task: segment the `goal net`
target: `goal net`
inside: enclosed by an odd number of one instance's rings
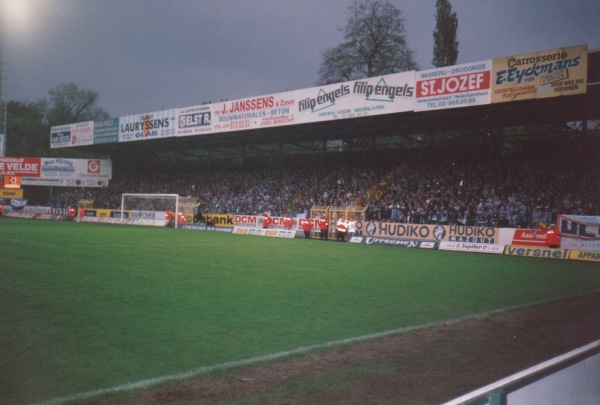
[[[167,212],[171,212],[173,217],[172,223],[178,228],[177,214],[180,210],[180,201],[181,197],[177,194],[147,194],[125,193],[122,194],[121,209],[121,218],[129,217],[136,220],[141,224],[163,226],[168,225]]]

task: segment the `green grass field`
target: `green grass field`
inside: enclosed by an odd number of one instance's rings
[[[592,263],[375,246],[298,239],[292,240],[161,228],[119,226],[1,218],[0,229],[0,404],[62,403],[64,398],[83,398],[119,387],[144,386],[165,380],[163,376],[190,377],[215,367],[307,347],[326,348],[328,343],[561,298],[600,290],[600,268]]]

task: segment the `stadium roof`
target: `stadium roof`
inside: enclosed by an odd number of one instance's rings
[[[190,164],[224,160],[234,160],[243,161],[247,159],[298,155],[340,151],[365,151],[414,147],[435,139],[436,143],[463,141],[492,131],[519,136],[539,137],[576,131],[568,123],[600,119],[600,52],[590,52],[588,59],[588,86],[586,94],[580,95],[510,102],[463,108],[418,112],[408,112],[263,129],[180,138],[169,138],[143,142],[133,142],[85,146],[77,148],[111,157],[117,163],[129,162],[137,166],[165,164]],[[512,133],[510,128],[520,128]]]

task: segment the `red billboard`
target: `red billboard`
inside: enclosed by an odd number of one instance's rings
[[[5,176],[19,176],[40,177],[41,159],[39,158],[19,157],[0,157],[0,175]]]

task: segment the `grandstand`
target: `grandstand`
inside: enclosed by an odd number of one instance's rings
[[[509,102],[461,108],[399,113],[206,135],[159,139],[149,141],[77,146],[84,152],[110,158],[113,162],[115,177],[107,189],[55,189],[51,197],[32,188],[27,191],[38,203],[55,207],[75,206],[79,200],[93,200],[97,208],[118,208],[121,193],[173,193],[196,198],[204,212],[257,214],[269,210],[281,216],[287,212],[307,212],[312,205],[359,205],[367,207],[368,218],[403,222],[432,223],[432,217],[448,216],[447,223],[494,226],[505,216],[510,227],[526,227],[541,221],[553,222],[561,211],[581,215],[596,215],[600,212],[598,195],[593,186],[599,182],[596,152],[600,147],[599,128],[590,124],[600,118],[595,106],[600,100],[600,51],[589,54],[587,93],[579,95]]]

